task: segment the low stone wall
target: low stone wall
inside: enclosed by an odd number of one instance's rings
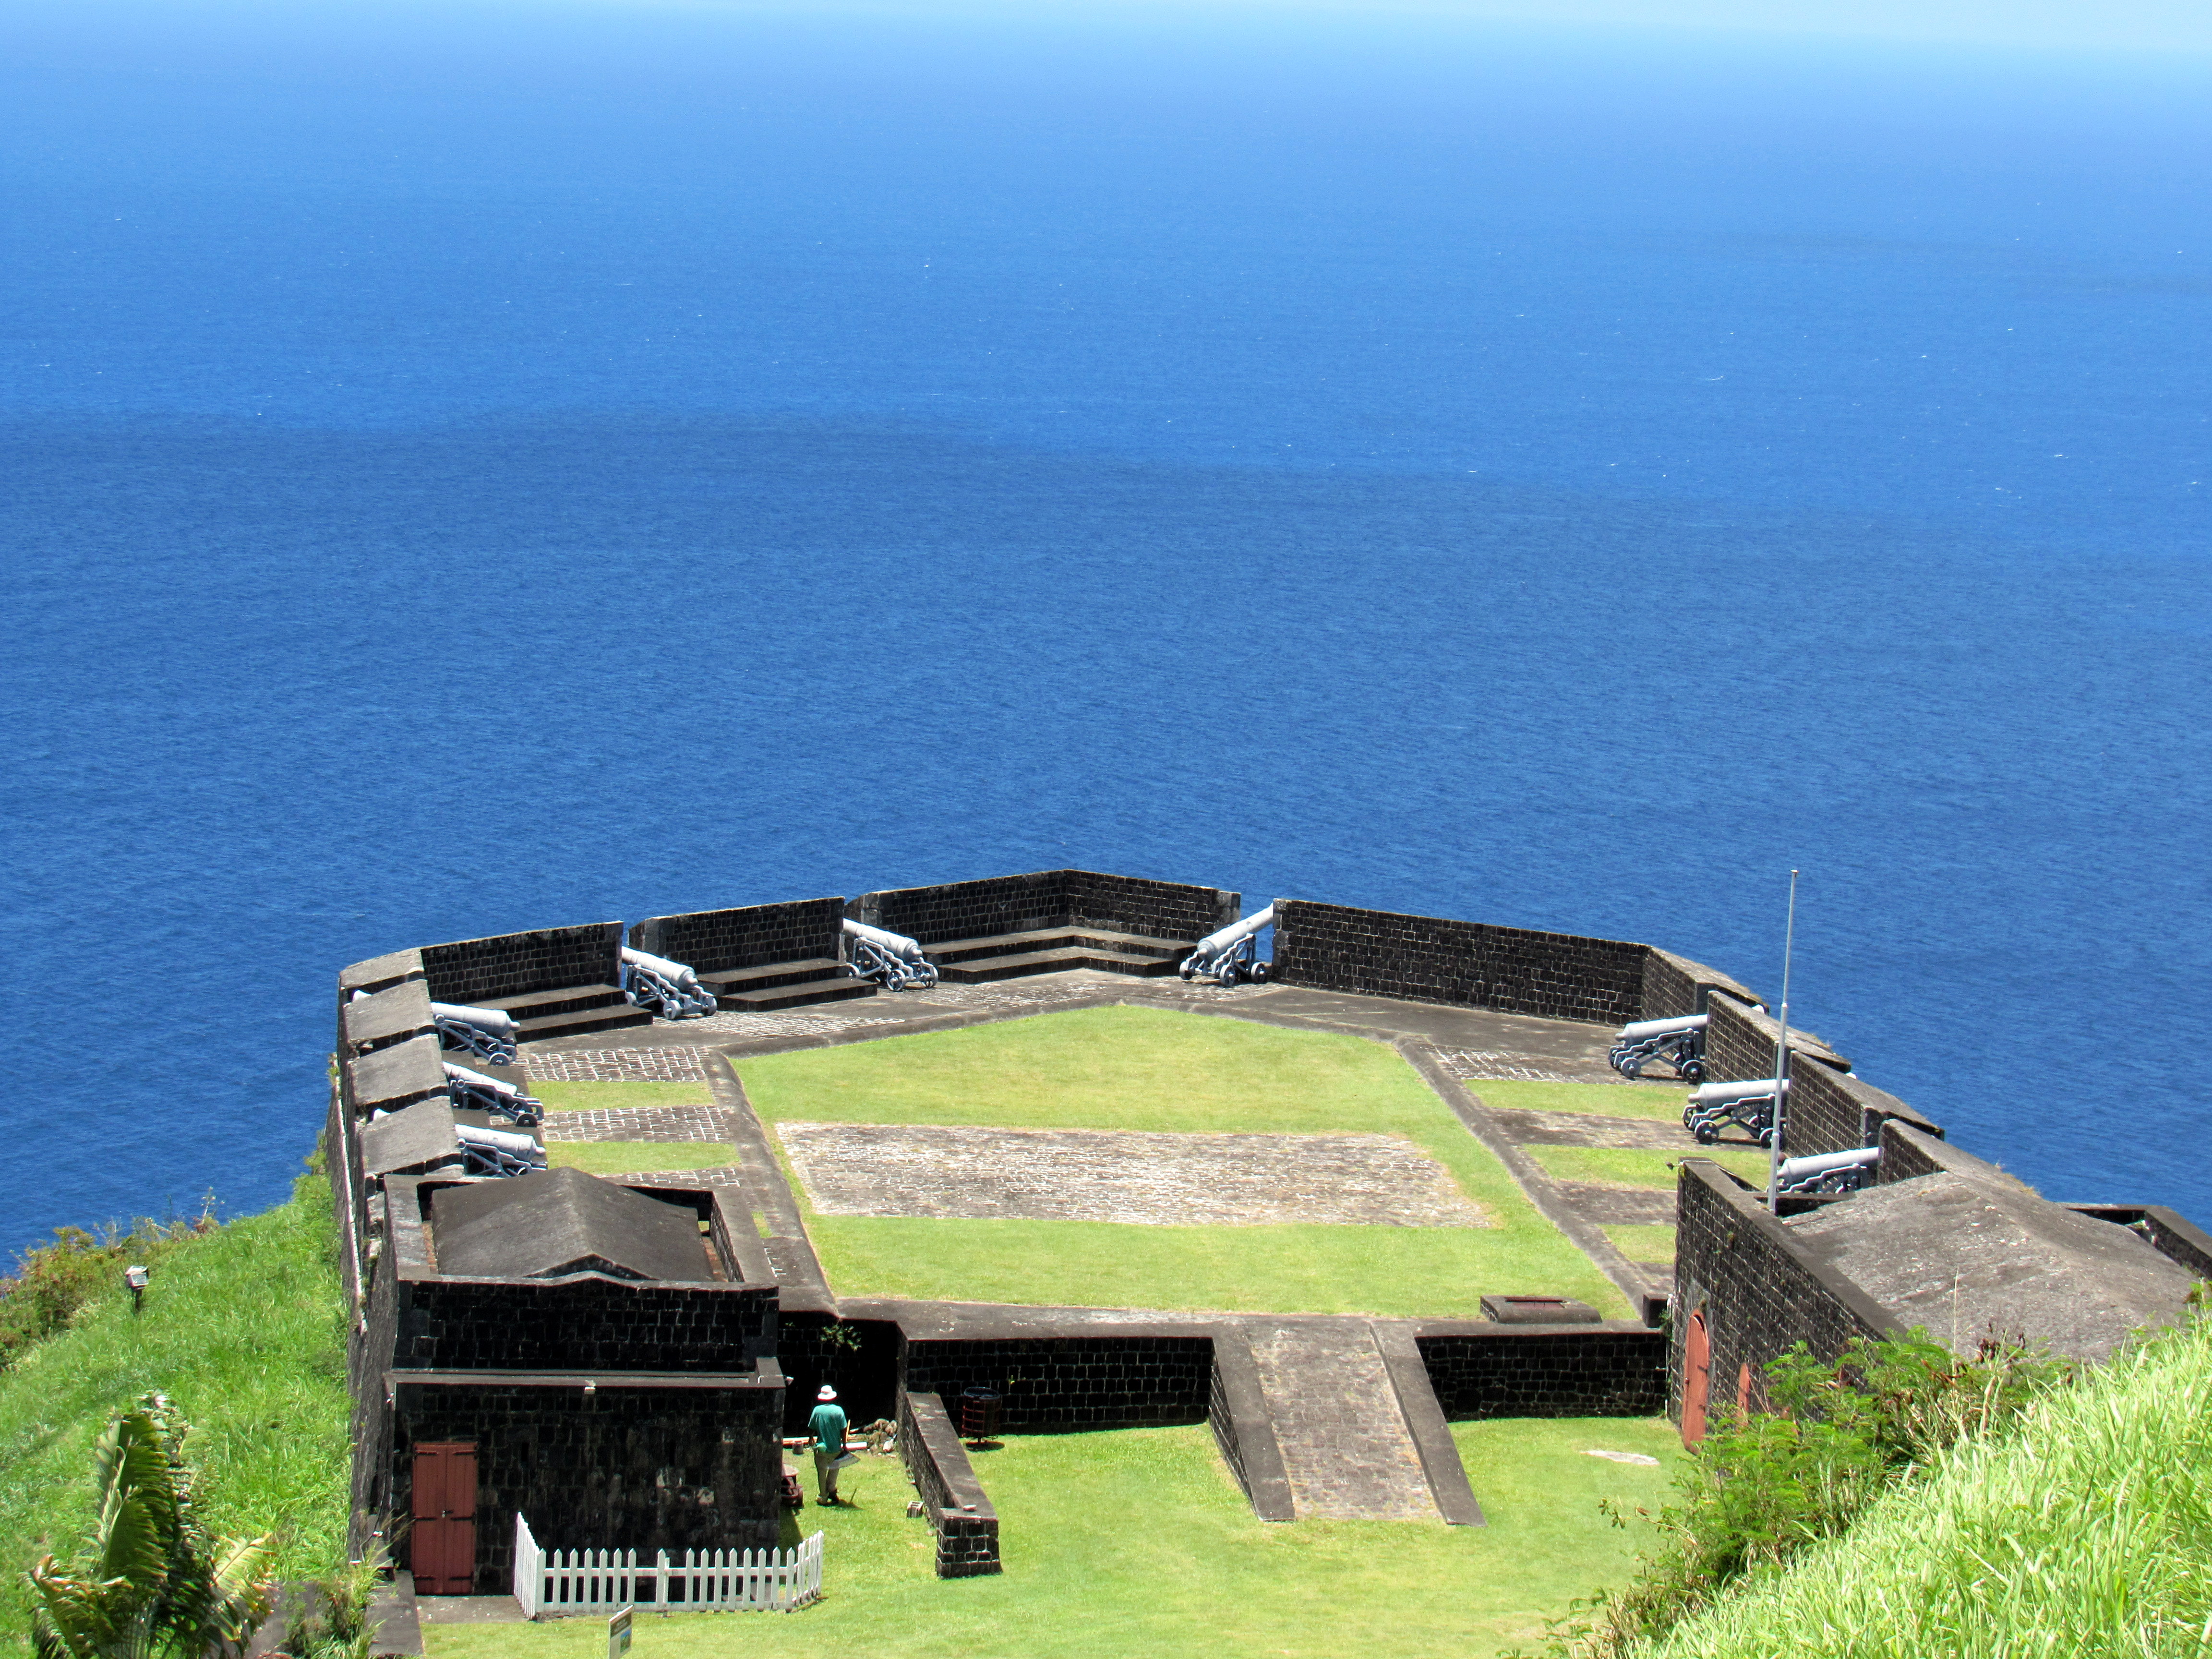
[[[1285,984],[1553,1018],[1620,1024],[1642,1017],[1646,945],[1291,900],[1276,901],[1273,978]]]
[[[1193,942],[1238,917],[1241,898],[1235,892],[1083,871],[1058,870],[932,886],[870,892],[852,902],[845,913],[856,921],[915,939],[926,947],[952,941],[1058,927],[1082,926]]]
[[[843,897],[830,897],[645,919],[630,928],[629,943],[633,948],[680,962],[706,974],[812,959],[842,959]]]
[[[1790,1156],[1812,1156],[1877,1145],[1882,1124],[1893,1119],[1939,1139],[1944,1131],[1904,1102],[1850,1074],[1848,1061],[1810,1035],[1792,1032],[1790,1038],[1791,1087],[1786,1121],[1786,1152]],[[1710,1081],[1734,1081],[1772,1077],[1779,1024],[1767,1015],[1725,996],[1711,1000],[1706,1036],[1706,1076]]]
[[[1180,1330],[1119,1330],[1109,1334],[906,1340],[902,1360],[902,1389],[908,1393],[931,1393],[953,1401],[969,1386],[982,1386],[1003,1396],[1003,1426],[1011,1431],[1193,1424],[1208,1419],[1211,1400],[1212,1344],[1210,1335]]]
[[[426,946],[420,952],[432,1000],[467,1006],[483,1000],[589,985],[617,985],[623,924],[617,921],[543,929]]]
[[[1747,1005],[1757,1005],[1761,1000],[1741,983],[1716,970],[1656,947],[1648,947],[1644,966],[1639,1018],[1645,1020],[1679,1018],[1707,1012],[1711,997],[1717,992]]]
[[[1817,1355],[1834,1355],[1856,1335],[1881,1338],[1902,1335],[1905,1328],[1849,1280],[1830,1267],[1765,1210],[1761,1199],[1709,1159],[1690,1157],[1679,1165],[1674,1316],[1668,1333],[1668,1409],[1678,1419],[1681,1413],[1685,1348],[1692,1319],[1702,1320],[1710,1357],[1710,1406],[1735,1403],[1747,1374],[1755,1379],[1767,1364],[1801,1340]]]
[[[1611,1324],[1548,1328],[1468,1322],[1424,1322],[1416,1329],[1415,1340],[1439,1406],[1447,1418],[1460,1420],[1495,1417],[1650,1416],[1664,1409],[1668,1399],[1666,1334],[1638,1325]]]
[[[1000,1573],[999,1519],[982,1489],[938,1394],[902,1393],[900,1397],[898,1445],[936,1536],[935,1571],[943,1578]]]
[[[1258,1518],[1264,1522],[1286,1522],[1295,1519],[1294,1502],[1255,1362],[1245,1337],[1233,1330],[1221,1330],[1212,1339],[1207,1419],[1220,1451]]]

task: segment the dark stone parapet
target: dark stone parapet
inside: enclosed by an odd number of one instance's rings
[[[901,1393],[897,1443],[936,1536],[935,1570],[939,1577],[984,1576],[1000,1572],[999,1521],[938,1394]]]

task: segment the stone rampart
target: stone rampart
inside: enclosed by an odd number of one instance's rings
[[[865,894],[846,907],[852,919],[915,939],[926,948],[954,941],[1050,929],[1085,927],[1193,942],[1238,917],[1240,896],[1225,890],[1075,870],[1059,870]]]
[[[616,921],[547,928],[426,946],[420,951],[431,1000],[461,1005],[586,986],[619,984],[623,923]]]
[[[703,975],[790,962],[841,959],[845,900],[841,896],[647,918],[629,929],[631,947],[685,963]]]
[[[985,1576],[1000,1572],[999,1518],[974,1473],[973,1467],[938,1394],[902,1393],[899,1404],[899,1447],[936,1537],[935,1571],[940,1577]]]

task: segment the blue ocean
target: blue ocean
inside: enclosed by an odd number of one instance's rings
[[[2212,1222],[2212,63],[1277,11],[781,11],[696,5],[31,4],[0,20],[0,537],[6,581],[3,1249],[67,1224],[277,1201],[319,1127],[338,966],[418,942],[1066,866],[1661,944],[1778,992],[1789,870],[1802,869],[1791,1012],[1954,1136],[2064,1200],[2165,1202]]]

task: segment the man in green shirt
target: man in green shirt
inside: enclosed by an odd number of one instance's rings
[[[844,1456],[848,1419],[843,1410],[836,1404],[836,1390],[825,1382],[817,1392],[817,1404],[809,1419],[808,1428],[815,1441],[813,1455],[817,1473],[819,1505],[836,1505],[837,1502],[838,1462]]]

